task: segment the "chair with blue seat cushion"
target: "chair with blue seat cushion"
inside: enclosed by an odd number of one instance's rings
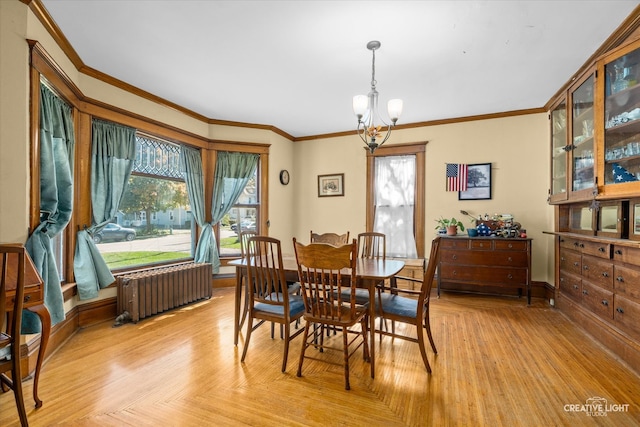
[[[378,296],[376,300],[376,314],[383,318],[416,326],[417,337],[402,334],[394,330],[390,331],[380,329],[376,331],[382,336],[389,336],[418,343],[424,364],[428,372],[432,372],[427,358],[424,335],[425,331],[435,354],[438,353],[432,335],[429,317],[429,309],[431,289],[438,261],[440,237],[436,237],[432,242],[428,264],[423,275],[421,288],[419,291],[399,288],[378,288]],[[409,277],[395,276],[399,279],[417,282],[421,280]]]
[[[284,330],[284,353],[282,367],[282,372],[286,372],[286,367],[290,340],[302,333],[304,329],[299,329],[292,334],[291,323],[301,319],[304,313],[304,304],[300,295],[291,294],[284,274],[280,241],[266,236],[252,236],[247,240],[246,255],[248,292],[249,296],[249,308],[247,320],[247,332],[241,361],[244,362],[247,352],[252,332],[265,322],[279,323]],[[254,326],[254,319],[258,321]]]
[[[349,375],[349,359],[361,345],[364,359],[368,360],[369,356],[367,335],[368,307],[357,303],[355,299],[357,267],[357,243],[355,239],[350,245],[335,246],[322,243],[304,245],[293,239],[298,269],[298,274],[305,306],[304,316],[306,323],[297,375],[301,377],[304,358],[319,360],[319,358],[306,355],[307,349],[313,347],[321,351],[328,350],[340,350],[338,346],[332,345],[337,338],[324,338],[323,329],[328,328],[342,331],[342,347],[345,377],[345,389],[350,390]],[[358,323],[360,328],[354,328]],[[313,330],[310,335],[311,326]]]

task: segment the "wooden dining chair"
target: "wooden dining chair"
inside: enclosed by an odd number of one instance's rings
[[[349,231],[345,234],[339,235],[335,233],[326,233],[320,234],[310,231],[310,243],[326,243],[335,246],[339,246],[348,244],[349,240]]]
[[[297,375],[301,377],[304,358],[319,360],[318,357],[306,356],[307,349],[311,346],[321,350],[340,350],[332,345],[332,339],[328,338],[325,344],[323,329],[327,327],[342,331],[342,349],[344,356],[345,389],[350,390],[349,375],[349,359],[359,347],[363,345],[363,358],[369,360],[369,354],[367,334],[368,307],[356,303],[355,294],[356,287],[357,243],[354,239],[351,245],[333,246],[329,244],[315,243],[306,246],[298,242],[294,237],[293,241],[304,304],[304,318],[306,322]],[[359,323],[360,329],[352,328]],[[343,269],[350,269],[346,275]],[[349,290],[345,297],[344,289]],[[310,328],[314,329],[310,335]]]
[[[384,233],[374,232],[364,232],[358,234],[358,258],[381,259],[386,259],[386,236]]]
[[[291,340],[302,333],[304,329],[299,329],[292,333],[291,328],[291,323],[301,318],[304,312],[302,296],[291,294],[284,273],[280,240],[265,236],[252,236],[247,241],[247,269],[249,304],[247,331],[241,361],[244,362],[247,352],[252,332],[262,325],[265,321],[280,324],[284,330],[284,352],[281,372],[285,372],[288,356],[289,344]],[[254,326],[254,319],[258,321]],[[273,339],[273,327],[271,334]]]
[[[248,239],[252,237],[257,235],[257,232],[252,230],[245,231],[239,231],[238,238],[240,245],[241,258],[246,259],[246,255],[248,242]],[[239,329],[241,329],[246,319],[248,314],[249,304],[249,290],[247,285],[248,281],[245,273],[244,291],[245,295],[244,299],[243,310],[240,319],[239,325]]]
[[[417,337],[403,334],[396,332],[395,327],[392,331],[384,330],[380,327],[377,331],[381,336],[389,336],[418,343],[424,364],[428,372],[432,372],[426,353],[424,334],[426,333],[433,350],[437,355],[437,350],[433,339],[430,325],[429,310],[431,288],[438,262],[440,237],[436,237],[432,242],[428,264],[424,272],[420,290],[414,290],[388,287],[384,289],[378,288],[378,296],[376,300],[376,313],[383,318],[416,326]],[[395,276],[400,279],[419,283],[420,279],[400,276]]]
[[[13,390],[20,421],[22,426],[28,426],[28,421],[25,406],[22,387],[22,378],[20,358],[20,336],[24,296],[26,253],[24,246],[20,245],[5,245],[0,245],[1,276],[0,281],[0,318],[0,383],[3,389],[7,387]],[[13,292],[15,288],[14,297],[8,298],[9,289]],[[10,371],[10,377],[5,374]]]
[[[374,232],[364,232],[358,234],[358,254],[359,258],[363,258],[379,260],[386,260],[386,236],[384,233]],[[367,292],[359,291],[357,295],[358,302],[362,302],[370,300]],[[389,287],[393,289],[397,288],[397,282],[394,276],[393,278],[389,279]],[[386,323],[381,317],[380,322],[380,328],[387,327]],[[384,289],[385,281],[383,280],[375,285]],[[392,328],[396,327],[392,321]]]

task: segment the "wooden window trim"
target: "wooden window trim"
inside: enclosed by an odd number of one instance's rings
[[[367,176],[366,199],[366,231],[373,231],[374,213],[374,195],[375,167],[374,163],[376,157],[381,157],[405,155],[416,155],[416,161],[415,210],[414,213],[414,233],[416,241],[417,251],[419,258],[424,258],[425,254],[425,159],[426,145],[428,141],[413,143],[401,144],[379,147],[373,154],[368,152],[367,157],[366,176]]]

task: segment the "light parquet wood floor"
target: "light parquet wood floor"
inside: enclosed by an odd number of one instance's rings
[[[573,325],[564,316],[537,298],[529,308],[523,299],[446,294],[432,301],[432,327],[439,354],[428,351],[433,374],[427,375],[416,344],[388,338],[378,341],[376,379],[369,378],[369,365],[357,354],[352,360],[351,391],[344,391],[342,367],[306,360],[302,378],[296,377],[301,336],[292,342],[286,374],[280,372],[283,340],[271,340],[268,326],[261,327],[253,335],[245,365],[240,363],[243,339],[237,348],[233,346],[233,289],[215,289],[213,299],[117,328],[107,323],[80,330],[44,364],[39,390],[44,406],[36,411],[31,397],[32,379],[24,382],[28,414],[31,426],[498,426],[640,426],[640,378]],[[609,405],[628,405],[627,412],[607,412],[605,416],[589,416],[585,412],[567,411],[567,405],[583,405],[593,397],[605,398]],[[0,394],[0,426],[19,426],[12,393]],[[342,355],[331,355],[337,363]]]

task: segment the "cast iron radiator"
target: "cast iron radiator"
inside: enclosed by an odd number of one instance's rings
[[[174,265],[150,269],[122,275],[117,277],[117,305],[119,317],[115,320],[117,325],[128,321],[136,323],[141,319],[212,296],[212,264],[190,262]]]

